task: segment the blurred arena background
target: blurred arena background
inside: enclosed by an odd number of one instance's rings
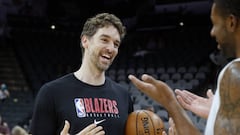
[[[100,12],[108,12],[113,13],[120,17],[127,27],[127,35],[120,48],[119,54],[114,63],[107,72],[107,76],[127,87],[132,95],[135,109],[152,108],[164,121],[167,128],[168,115],[164,108],[139,91],[131,84],[127,78],[127,74],[134,74],[138,76],[144,73],[148,73],[170,85],[173,88],[187,89],[199,95],[205,96],[205,92],[209,88],[215,89],[216,77],[220,68],[224,65],[226,60],[222,59],[217,50],[215,41],[210,36],[211,22],[209,17],[211,4],[210,0],[89,0],[85,1],[75,0],[0,0],[0,84],[5,83],[11,96],[5,100],[0,102],[0,114],[11,130],[15,125],[19,125],[28,130],[31,121],[32,109],[36,95],[41,85],[56,78],[77,70],[81,63],[81,52],[79,44],[79,38],[82,26],[86,18]],[[201,131],[204,131],[206,121],[189,112],[189,116]]]

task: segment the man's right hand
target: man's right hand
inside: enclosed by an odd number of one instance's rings
[[[211,90],[209,89],[207,92],[207,98],[204,98],[196,95],[186,90],[182,90],[176,89],[175,92],[178,95],[176,96],[178,101],[182,106],[184,108],[190,111],[203,118],[207,119],[209,114],[212,102],[214,96]]]
[[[93,123],[94,124],[91,124],[78,133],[77,135],[105,135],[105,133],[102,126],[97,126],[97,125]],[[66,119],[64,127],[61,132],[60,135],[70,135],[69,133],[70,125],[70,124]]]
[[[165,130],[164,132],[163,130],[162,135],[178,135],[175,125],[175,124],[172,118],[170,116],[169,121],[169,125],[168,134],[167,134]]]

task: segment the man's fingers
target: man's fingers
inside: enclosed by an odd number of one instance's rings
[[[188,96],[188,97],[192,99],[196,99],[198,96],[186,90],[183,90],[183,93]]]
[[[97,126],[96,124],[90,124],[90,125],[83,129],[83,130],[79,133],[84,134],[89,132]]]
[[[97,125],[93,123],[94,124],[91,124],[86,127],[81,131],[76,135],[105,135],[105,131],[104,131],[102,126],[97,126]]]
[[[170,127],[174,127],[175,125],[174,121],[173,120],[171,116],[169,119],[169,123]]]
[[[180,95],[184,97],[187,97],[192,99],[196,99],[198,97],[196,95],[192,93],[187,90],[182,90],[176,89],[175,92],[177,95]]]
[[[177,133],[174,121],[173,120],[171,116],[169,119],[169,127],[170,125],[169,131],[169,135],[177,135]]]
[[[169,121],[169,126],[168,131],[168,135],[177,135],[177,132],[176,131],[174,122],[170,116]],[[163,130],[162,135],[167,135],[166,131],[164,131]]]
[[[90,124],[90,125],[83,129],[78,135],[83,135],[87,134],[94,135],[103,135],[106,133],[103,131],[103,127],[102,126],[98,126],[95,124]]]
[[[149,84],[147,88],[148,90],[150,86],[151,88],[152,89],[158,90],[163,89],[171,89],[169,90],[173,91],[167,84],[159,80],[158,80],[151,76],[146,74],[143,74],[142,76],[142,80],[148,84]]]
[[[157,80],[151,76],[146,74],[143,74],[141,78],[142,78],[143,81],[148,83],[155,84]]]
[[[213,97],[214,94],[213,93],[211,89],[208,89],[207,94],[208,99],[209,98]]]
[[[129,78],[131,81],[137,88],[138,89],[150,97],[158,102],[164,106],[168,106],[166,105],[170,102],[168,101],[174,100],[176,101],[173,91],[167,84],[161,81],[154,79],[152,76],[145,74],[143,75],[142,76],[142,81],[133,76],[134,75],[129,75]]]
[[[162,135],[166,135],[168,134],[164,131],[163,130]]]
[[[69,133],[70,124],[66,119],[65,122],[64,127],[60,134],[61,135],[69,135],[68,131]]]
[[[103,128],[102,126],[98,126],[95,124],[91,124],[85,128],[79,133],[77,135],[93,134],[96,135],[103,135],[106,133],[102,130]],[[61,135],[69,135],[70,123],[66,120],[65,119],[65,124],[63,129],[60,134]]]
[[[174,135],[174,131],[173,127],[170,127],[168,133],[170,135]]]
[[[102,126],[98,126],[92,130],[91,133],[93,133],[95,135],[104,135],[106,133],[103,131],[103,127]]]
[[[146,92],[147,91],[148,91],[151,86],[152,88],[151,84],[149,84],[145,82],[140,80],[134,76],[133,75],[129,75],[129,77],[128,77],[131,81],[138,89],[142,91],[142,90]]]
[[[183,91],[176,89],[175,92],[177,95],[177,99],[181,102],[179,103],[186,104],[191,104],[193,99],[189,94],[190,93],[185,93],[188,91],[183,90]]]
[[[177,95],[176,97],[181,106],[186,109],[189,109],[189,105],[188,102],[185,101],[182,97],[182,96]]]

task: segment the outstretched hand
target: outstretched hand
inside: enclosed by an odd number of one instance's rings
[[[159,80],[157,80],[151,76],[144,74],[141,79],[143,80],[139,80],[139,79],[132,75],[130,75],[128,76],[132,83],[141,91],[161,104],[165,107],[168,107],[169,101],[177,100],[175,98],[175,96],[173,90],[165,83]]]
[[[177,95],[177,99],[182,106],[184,108],[190,111],[191,111],[197,115],[203,118],[207,119],[209,114],[212,102],[214,96],[211,90],[208,90],[207,93],[207,98],[204,98],[194,94],[190,92],[189,91],[176,89],[175,92]]]
[[[173,90],[165,83],[152,77],[152,76],[145,74],[143,74],[141,78],[142,80],[137,79],[134,75],[130,75],[128,77],[135,86],[141,91],[159,103],[167,110],[169,114],[173,119],[176,126],[176,128],[178,135],[200,135],[200,133],[198,130],[191,121],[190,119],[184,110],[178,102],[176,98]],[[174,133],[170,128],[171,134],[172,135],[174,135]]]

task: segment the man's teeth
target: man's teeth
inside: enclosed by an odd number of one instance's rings
[[[104,55],[102,56],[105,58],[110,59],[110,56]]]

